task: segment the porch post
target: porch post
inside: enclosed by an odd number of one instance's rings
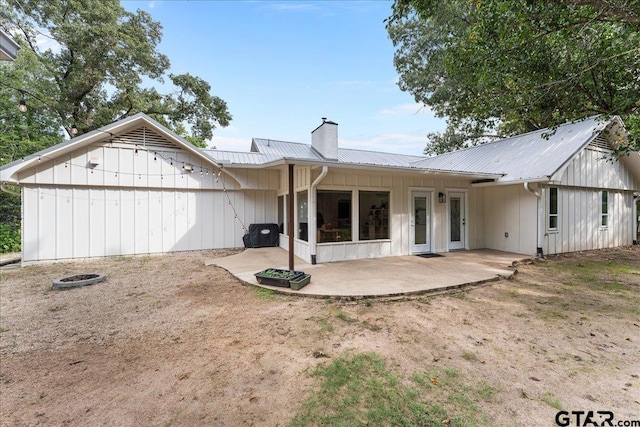
[[[289,258],[289,270],[294,270],[294,240],[295,236],[294,223],[294,164],[289,164],[288,167],[289,193],[288,202],[287,227],[289,234],[288,244]]]

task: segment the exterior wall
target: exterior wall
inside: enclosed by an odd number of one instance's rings
[[[536,254],[537,242],[537,198],[525,190],[523,185],[509,185],[484,188],[484,200],[485,248],[530,255]]]
[[[437,192],[460,191],[466,192],[466,245],[468,249],[484,248],[484,205],[482,188],[472,188],[469,180],[447,176],[398,174],[389,172],[383,173],[373,173],[365,171],[329,168],[329,172],[318,185],[317,190],[364,191],[390,191],[390,239],[324,243],[317,244],[316,259],[318,263],[361,258],[371,258],[395,255],[408,255],[410,251],[410,193],[412,189],[419,190],[427,189],[436,196],[432,205],[432,252],[447,252],[447,203],[437,203]],[[321,168],[295,167],[295,184],[296,192],[310,189],[311,184],[320,173]],[[297,256],[308,262],[311,262],[311,251],[307,242],[296,239],[294,246]],[[282,173],[278,195],[286,193],[288,188],[287,173]],[[288,236],[281,235],[280,246],[287,250]],[[356,209],[351,209],[354,215],[352,226],[355,231],[358,226]],[[355,193],[351,203],[356,203],[357,199]],[[295,214],[295,224],[297,224],[297,208]],[[353,238],[357,240],[357,233],[353,232]]]
[[[544,212],[544,233],[543,249],[546,254],[553,254],[631,245],[633,241],[634,224],[633,211],[633,196],[631,192],[615,191],[609,190],[608,199],[608,227],[601,227],[601,189],[566,187],[558,187],[558,230],[548,230],[548,215],[549,207],[548,200],[549,186],[544,186],[542,193],[542,200]]]
[[[47,184],[58,185],[174,189],[210,189],[215,190],[248,188],[253,189],[276,190],[279,184],[279,172],[275,170],[237,169],[225,169],[217,180],[215,174],[216,168],[202,159],[177,148],[140,149],[136,155],[132,144],[113,144],[113,148],[107,143],[100,143],[76,150],[68,155],[54,160],[43,159],[34,167],[20,173],[18,177],[20,184],[39,185]],[[193,173],[185,172],[182,168],[183,162],[192,165]],[[88,167],[91,161],[99,162],[94,168]]]
[[[26,186],[23,190],[23,262],[109,256],[237,247],[242,247],[243,229],[227,199],[227,194],[243,224],[274,222],[275,214],[275,192],[268,191],[210,191],[56,186],[58,187],[36,187]]]
[[[634,180],[630,172],[623,164],[623,160],[611,161],[604,159],[609,152],[588,147],[583,150],[573,159],[562,173],[558,181],[560,185],[578,187],[604,188],[622,190],[636,190],[640,189],[640,183]]]
[[[610,152],[596,147],[589,146],[577,155],[554,181],[558,182],[558,230],[548,230],[548,186],[544,186],[542,202],[544,211],[544,240],[543,249],[545,253],[552,254],[631,245],[634,239],[633,192],[640,190],[640,182],[634,179],[629,170],[625,167],[624,160],[609,161],[604,158]],[[608,199],[609,223],[607,227],[601,227],[601,190],[609,191]]]
[[[279,172],[274,170],[225,169],[218,178],[214,166],[176,147],[162,147],[138,150],[137,156],[132,145],[102,143],[79,149],[63,158],[41,160],[35,167],[21,173],[19,177],[23,190],[23,262],[221,248],[242,247],[243,223],[247,227],[252,223],[276,222],[276,191],[279,181]],[[193,173],[182,169],[183,162],[192,165]],[[89,165],[90,161],[99,163],[92,169]]]

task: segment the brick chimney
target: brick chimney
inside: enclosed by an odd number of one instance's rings
[[[323,123],[314,130],[312,132],[312,148],[320,154],[324,159],[337,160],[338,158],[338,124],[327,120],[326,118],[322,118]]]

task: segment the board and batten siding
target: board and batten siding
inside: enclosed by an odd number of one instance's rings
[[[484,188],[485,248],[530,255],[535,255],[537,246],[537,198],[525,190],[523,185],[507,185],[503,186],[489,187]]]
[[[385,240],[321,243],[316,246],[316,259],[318,263],[365,258],[372,258],[396,255],[408,255],[410,251],[409,201],[411,189],[427,189],[434,194],[431,217],[433,221],[432,252],[445,252],[447,247],[447,203],[437,203],[437,193],[457,190],[466,192],[467,212],[467,248],[474,249],[484,247],[484,202],[482,198],[483,188],[471,188],[470,181],[449,176],[385,172],[381,173],[329,167],[329,171],[318,185],[318,190],[357,191],[390,191],[390,239]],[[320,168],[296,167],[296,192],[307,190],[320,173]],[[295,239],[295,254],[310,263],[309,243]],[[352,228],[358,230],[357,206],[352,206]],[[286,179],[281,179],[280,193],[287,193]],[[280,243],[280,247],[287,248],[287,237],[283,236]],[[353,204],[357,203],[358,198],[356,193],[352,199]],[[357,240],[357,233],[353,232],[353,237]]]
[[[629,192],[608,190],[608,227],[601,227],[602,190],[590,188],[558,187],[558,225],[557,230],[549,230],[548,212],[549,208],[548,199],[549,187],[545,186],[542,191],[544,204],[545,231],[543,249],[546,254],[554,254],[615,247],[633,244],[633,195]]]
[[[140,148],[136,154],[132,144],[101,142],[84,147],[52,160],[44,158],[18,176],[22,187],[23,218],[22,231],[23,262],[223,248],[243,247],[241,221],[247,227],[252,223],[274,223],[276,216],[276,191],[280,179],[278,170],[257,170],[225,168],[218,177],[216,167],[205,159],[169,143]]]
[[[633,214],[633,191],[639,189],[640,185],[625,166],[624,158],[614,161],[606,160],[611,151],[591,144],[575,156],[553,181],[557,182],[558,194],[558,230],[549,230],[548,210],[549,206],[549,186],[542,186],[542,206],[544,210],[544,235],[543,250],[549,254],[553,254],[614,247],[633,244],[634,219]],[[608,227],[601,227],[602,191],[608,191]]]
[[[24,186],[23,191],[23,262],[170,252],[221,248],[242,247],[243,228],[229,204],[229,198],[242,222],[247,226],[251,223],[275,222],[275,192],[258,190],[230,191],[204,191],[177,189],[144,189],[58,186],[54,187],[38,187]]]
[[[587,147],[574,157],[562,173],[558,181],[559,185],[578,187],[611,189],[620,190],[632,190],[640,188],[640,183],[636,182],[628,169],[624,166],[623,159],[611,161],[605,157],[612,152],[600,150],[595,148]]]

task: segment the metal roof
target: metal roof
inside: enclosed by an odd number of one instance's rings
[[[350,149],[338,148],[338,160],[328,160],[323,157],[308,144],[281,141],[268,139],[254,138],[251,148],[252,152],[257,152],[288,159],[297,159],[330,163],[392,167],[409,168],[415,168],[412,163],[425,157],[418,156]]]
[[[578,122],[561,125],[554,132],[549,129],[540,130],[481,145],[420,160],[412,164],[416,167],[466,172],[491,173],[504,175],[497,181],[504,182],[548,178],[555,174],[562,166],[593,139],[597,133],[606,127],[611,121],[593,117]]]
[[[253,138],[250,152],[241,152],[207,149],[198,149],[146,115],[140,113],[68,141],[43,150],[28,157],[0,167],[0,181],[10,181],[19,170],[26,169],[41,156],[58,156],[110,134],[130,129],[145,122],[180,146],[212,162],[239,167],[252,167],[271,166],[292,161],[333,166],[360,168],[387,168],[427,173],[457,174],[476,179],[492,179],[505,183],[527,180],[549,179],[566,165],[574,155],[586,146],[606,127],[615,122],[622,126],[620,119],[602,120],[595,117],[560,126],[554,131],[547,129],[533,132],[434,157],[429,157],[338,148],[338,160],[325,159],[308,144]],[[640,155],[628,161],[633,171],[640,170]]]
[[[275,154],[267,154],[255,152],[242,152],[211,149],[201,149],[207,154],[213,158],[219,163],[227,165],[227,164],[252,166],[258,166],[281,159],[282,157]]]

